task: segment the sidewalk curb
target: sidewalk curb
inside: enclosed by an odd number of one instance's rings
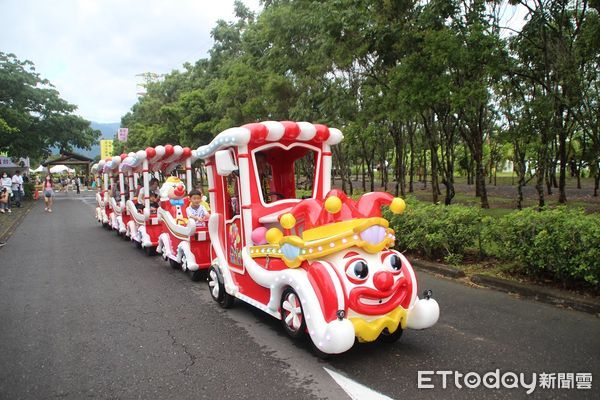
[[[485,275],[475,274],[470,279],[472,282],[506,292],[516,293],[525,297],[534,298],[539,301],[550,304],[569,307],[579,311],[595,314],[600,313],[600,302],[596,300],[586,298],[582,296],[563,292],[558,289],[549,288],[533,284],[525,284]]]
[[[410,261],[412,265],[425,270],[445,276],[452,278],[462,278],[466,276],[464,271],[449,267],[443,264],[437,263],[432,262],[419,259],[411,259]]]
[[[4,232],[0,232],[0,241],[7,241],[14,231],[20,224],[25,216],[29,213],[36,203],[35,199],[27,202],[22,213],[13,222]]]
[[[526,298],[534,299],[538,301],[557,306],[568,307],[580,311],[593,314],[600,314],[600,301],[575,294],[564,292],[558,289],[544,287],[539,285],[522,283],[480,274],[475,274],[468,277],[469,281],[478,285],[509,293],[514,293]],[[411,261],[416,268],[455,279],[462,278],[466,276],[463,271],[441,264],[417,259]]]

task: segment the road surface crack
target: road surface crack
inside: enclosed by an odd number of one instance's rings
[[[170,338],[171,338],[172,342],[172,346],[177,346],[184,350],[182,351],[188,356],[189,360],[185,367],[181,372],[185,374],[187,374],[188,370],[195,364],[197,356],[188,351],[188,350],[186,345],[182,343],[178,343],[175,337],[168,328],[167,333]]]

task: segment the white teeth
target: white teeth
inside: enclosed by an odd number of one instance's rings
[[[393,294],[383,299],[376,299],[378,300],[373,299],[369,299],[361,297],[360,296],[359,300],[362,304],[369,305],[378,305],[387,303],[391,298],[392,298]]]

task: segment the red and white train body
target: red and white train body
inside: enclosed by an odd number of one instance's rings
[[[192,189],[192,164],[196,159],[189,148],[183,148],[180,156],[173,161],[162,170],[168,175],[178,166],[185,166],[185,182],[178,177],[170,176],[162,186],[160,192],[160,206],[157,212],[163,228],[158,240],[157,252],[175,268],[179,267],[185,272],[190,272],[193,280],[197,281],[203,276],[202,272],[207,270],[211,264],[211,246],[206,226],[201,226],[192,219],[188,218],[186,210],[190,203],[187,195]],[[176,147],[175,155],[180,153]]]
[[[367,193],[355,201],[331,186],[332,148],[344,138],[340,130],[306,122],[268,121],[227,129],[219,134],[208,144],[193,151],[177,146],[165,145],[103,160],[92,168],[103,178],[97,197],[96,219],[124,232],[152,254],[155,248],[172,266],[191,271],[195,280],[206,270],[210,294],[224,308],[231,306],[236,298],[252,305],[280,320],[286,332],[293,338],[308,334],[318,351],[329,354],[341,353],[351,348],[356,341],[397,340],[405,328],[424,329],[436,324],[440,309],[428,290],[419,299],[415,272],[406,257],[393,249],[395,235],[380,210],[385,206],[393,213],[402,213],[405,207],[404,200],[382,192]],[[189,202],[187,195],[192,188],[192,163],[202,158],[206,169],[211,212],[207,227],[199,227],[185,214]],[[150,213],[149,184],[151,175],[161,171],[165,177],[180,166],[185,167],[185,177],[170,176],[160,189],[160,206],[154,216]],[[134,190],[139,174],[143,175],[144,207],[140,212],[134,202]],[[121,199],[118,203],[108,195],[108,181],[113,184],[116,172],[119,176]],[[128,179],[130,200],[124,201],[124,179]],[[299,185],[311,189],[300,193]]]
[[[386,193],[367,193],[356,202],[337,190],[331,190],[331,147],[344,138],[339,130],[305,122],[280,122],[268,121],[225,130],[215,137],[211,143],[196,150],[194,155],[206,162],[212,212],[208,226],[214,257],[209,273],[209,285],[212,297],[224,307],[230,306],[236,297],[283,321],[283,326],[290,335],[296,337],[307,332],[318,350],[325,353],[341,353],[352,347],[356,337],[360,341],[372,341],[381,336],[394,340],[406,328],[424,329],[435,324],[439,315],[439,305],[428,295],[422,300],[417,297],[417,282],[411,265],[403,255],[391,249],[395,238],[387,220],[381,217],[381,206],[388,204],[393,212],[403,212],[405,202]],[[312,174],[309,185],[312,189],[309,198],[299,199],[296,195],[296,160],[307,158]],[[270,166],[270,173],[264,173],[264,163]]]

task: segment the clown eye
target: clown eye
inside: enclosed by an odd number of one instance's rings
[[[383,264],[395,272],[400,272],[402,268],[402,262],[400,257],[396,254],[391,254],[385,258]]]
[[[346,269],[346,273],[349,278],[354,281],[363,281],[367,279],[369,272],[367,264],[364,260],[355,260],[350,263]]]

